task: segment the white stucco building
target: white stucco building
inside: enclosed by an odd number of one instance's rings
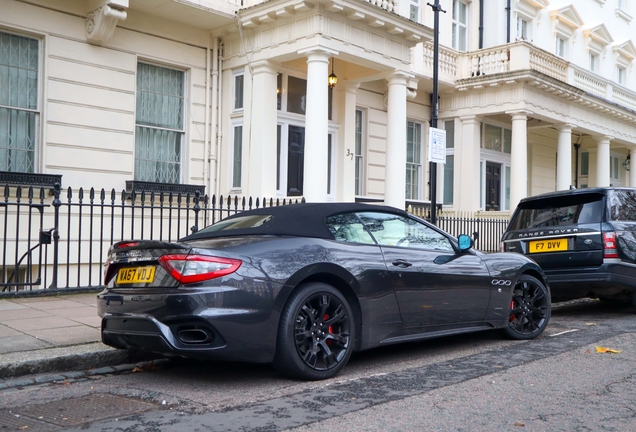
[[[404,208],[405,202],[429,200],[427,142],[431,114],[433,13],[423,0],[242,0],[14,0],[0,1],[0,183],[37,184],[61,175],[63,186],[126,189],[205,187],[206,194],[275,198],[304,196],[308,201],[371,199]],[[508,212],[525,196],[566,188],[611,185],[636,186],[636,169],[627,171],[625,162],[636,149],[636,52],[632,2],[628,0],[440,0],[440,80],[439,127],[447,130],[447,164],[438,164],[437,197],[447,210]],[[336,74],[338,83],[330,89],[327,78]]]

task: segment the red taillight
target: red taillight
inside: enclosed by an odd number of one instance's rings
[[[604,258],[618,258],[615,232],[603,232],[603,236]]]
[[[159,262],[171,275],[174,278],[181,283],[186,284],[199,282],[227,275],[236,271],[241,266],[242,261],[234,259],[199,255],[164,255],[159,258]]]
[[[117,249],[119,249],[137,246],[140,243],[136,242],[120,242],[113,246]]]

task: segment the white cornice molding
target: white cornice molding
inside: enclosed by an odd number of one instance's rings
[[[95,9],[88,13],[85,24],[86,36],[89,42],[97,43],[101,43],[105,42],[111,38],[119,21],[124,21],[127,17],[127,13],[125,9],[128,7],[128,0],[117,0],[113,1],[105,0]]]
[[[532,69],[528,69],[470,78],[456,80],[456,90],[461,91],[486,89],[493,88],[493,83],[501,82],[528,85],[556,97],[570,101],[591,110],[631,123],[636,125],[636,113],[630,108],[598,97],[588,93],[584,90],[556,79],[552,78]]]
[[[590,48],[590,44],[593,42],[596,47],[595,50],[598,49],[604,50],[607,46],[613,43],[613,39],[609,33],[606,27],[603,23],[599,23],[599,24],[583,27],[584,43],[585,49],[587,52]]]
[[[614,53],[615,61],[620,57],[624,57],[629,63],[633,62],[636,57],[636,48],[634,44],[631,39],[630,39],[612,44],[612,48]]]
[[[616,8],[615,11],[616,16],[622,18],[629,23],[632,21],[633,17],[621,8]]]
[[[553,33],[555,33],[559,25],[563,25],[567,27],[572,31],[573,31],[584,25],[583,21],[573,5],[572,4],[556,9],[557,8],[550,10],[550,16],[552,21]]]
[[[287,21],[297,15],[310,13],[321,14],[336,14],[347,20],[385,32],[392,36],[407,40],[414,45],[433,38],[433,30],[423,25],[414,22],[398,14],[394,11],[390,11],[392,3],[386,0],[286,0],[288,1],[266,2],[239,11],[238,18],[242,27],[253,29],[279,21]]]

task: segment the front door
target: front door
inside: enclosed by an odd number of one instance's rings
[[[403,325],[409,327],[456,325],[460,323],[480,323],[486,315],[490,299],[491,282],[490,274],[485,264],[478,256],[471,253],[457,253],[453,247],[449,238],[431,227],[413,219],[386,213],[372,212],[360,212],[358,215],[381,248],[398,303]]]
[[[288,142],[288,153],[287,176],[287,196],[301,196],[303,192],[304,160],[304,152],[305,130],[303,127],[293,126],[289,125]]]
[[[501,164],[491,163],[493,162],[486,162],[486,200],[485,207],[487,211],[497,211],[501,210],[501,201],[500,203],[501,195]]]

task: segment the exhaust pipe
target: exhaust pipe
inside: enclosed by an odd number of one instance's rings
[[[213,336],[204,330],[200,329],[183,329],[185,330],[180,330],[177,334],[178,339],[185,344],[202,344],[211,342],[213,340]]]

